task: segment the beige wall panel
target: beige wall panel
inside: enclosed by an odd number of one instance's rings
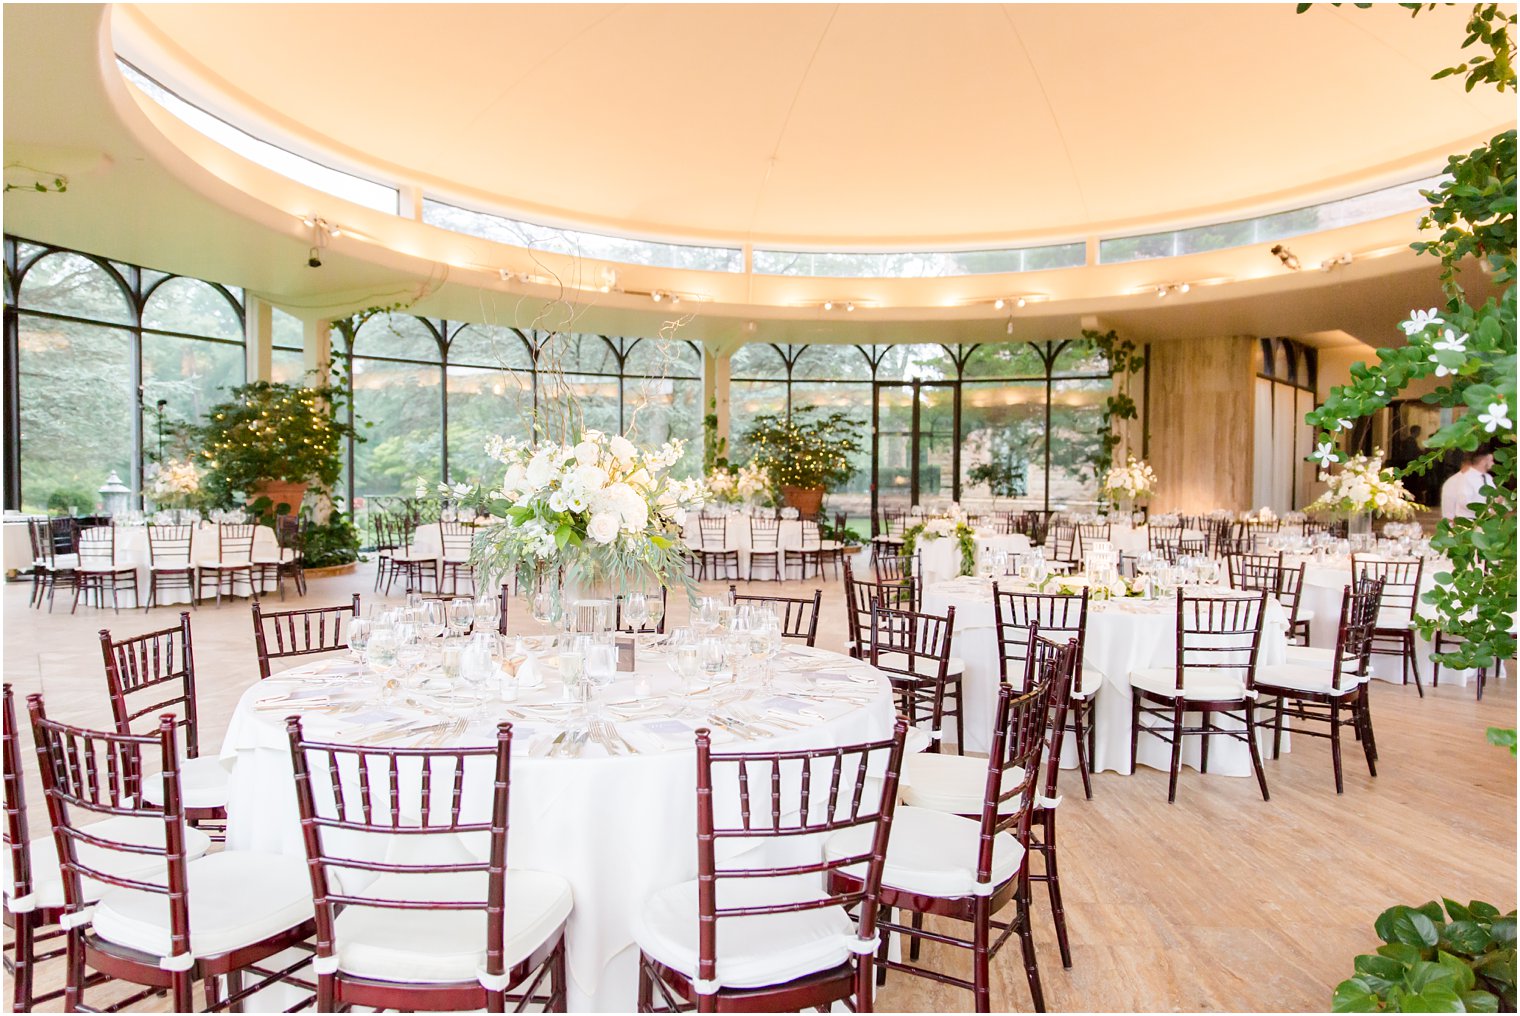
[[[1241,510],[1249,506],[1253,484],[1255,338],[1236,336],[1153,344],[1150,366],[1150,461],[1159,476],[1159,490],[1151,505],[1153,511],[1200,512],[1219,507]]]

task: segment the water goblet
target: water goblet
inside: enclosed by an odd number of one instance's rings
[[[632,592],[627,595],[622,606],[622,619],[628,628],[636,633],[645,626],[650,617],[648,598],[641,592]]]
[[[472,599],[465,597],[460,597],[447,602],[447,626],[451,634],[458,636],[462,636],[468,633],[474,625],[475,617],[475,605]]]
[[[698,659],[702,672],[707,675],[710,681],[716,680],[718,674],[723,670],[725,645],[723,639],[713,634],[709,633],[702,636],[698,644]]]
[[[556,608],[554,595],[541,589],[534,594],[531,603],[531,610],[534,620],[546,630],[559,616]]]
[[[584,665],[591,641],[588,635],[567,634],[560,636],[557,651],[557,662],[569,701],[584,701],[586,693],[584,677]]]
[[[647,597],[648,623],[649,627],[659,630],[665,615],[665,605],[663,596],[651,595]]]
[[[486,594],[478,596],[473,603],[474,628],[478,632],[496,632],[501,615],[501,604],[498,596]]]
[[[417,625],[419,636],[428,639],[435,639],[442,635],[447,625],[447,614],[443,600],[429,599],[423,602],[417,616]]]
[[[367,618],[355,616],[348,624],[348,637],[349,657],[357,662],[361,662],[365,659],[364,654],[373,632],[372,622]]]
[[[405,597],[405,607],[410,610],[417,610],[421,608],[423,604],[424,598],[422,593],[417,591],[408,591]]]
[[[611,684],[616,671],[617,651],[614,643],[593,640],[587,650],[583,666],[586,678],[592,689],[593,712],[600,713],[600,704],[595,702],[595,693]]]
[[[718,604],[716,598],[709,596],[700,597],[696,610],[693,615],[693,625],[699,633],[707,634],[717,628],[719,621]]]

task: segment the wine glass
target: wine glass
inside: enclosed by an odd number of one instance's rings
[[[614,643],[593,640],[587,648],[584,664],[586,678],[591,686],[593,703],[596,691],[603,689],[610,685],[616,672],[617,649]],[[600,709],[598,704],[593,710],[599,713]]]
[[[560,635],[557,651],[557,664],[569,698],[573,701],[584,701],[586,688],[583,679],[583,670],[590,643],[589,636],[573,634]]]
[[[698,643],[698,660],[702,672],[708,676],[709,681],[713,681],[724,668],[724,640],[716,635],[709,633],[702,636]]]
[[[663,596],[650,595],[646,597],[648,614],[648,626],[658,631],[664,619],[665,613],[665,605]]]
[[[447,602],[447,625],[450,633],[456,636],[462,636],[468,633],[474,625],[475,619],[475,604],[473,600],[465,597],[460,597]]]
[[[414,627],[405,637],[398,639],[395,654],[395,660],[401,671],[402,679],[406,680],[420,667],[426,656],[426,649]],[[414,685],[420,688],[432,688],[436,685],[431,679],[423,678]]]
[[[498,627],[501,614],[501,604],[498,596],[486,594],[478,596],[473,602],[474,626],[477,631],[481,631],[494,633]]]
[[[422,607],[424,600],[423,594],[418,591],[408,591],[405,596],[405,607],[410,610],[418,610]]]
[[[558,614],[553,595],[541,588],[533,595],[531,603],[531,612],[535,621],[546,630],[550,627],[557,618]]]
[[[693,625],[699,633],[706,635],[718,627],[719,619],[717,600],[709,595],[700,598],[693,616]]]
[[[748,632],[731,631],[722,639],[724,662],[731,675],[731,679],[737,680],[744,659],[748,652]]]
[[[361,662],[364,658],[364,652],[372,633],[372,624],[370,620],[364,617],[356,616],[349,621],[348,628],[348,656],[356,662]]]
[[[423,602],[417,615],[417,627],[420,638],[435,639],[442,635],[447,624],[447,616],[444,601],[436,599],[428,599]]]
[[[398,641],[394,630],[387,628],[374,631],[363,650],[365,662],[372,670],[381,671],[388,669],[395,664]]]
[[[650,616],[648,600],[643,592],[633,592],[628,594],[624,601],[622,609],[622,619],[631,630],[636,633],[642,629],[648,621]]]

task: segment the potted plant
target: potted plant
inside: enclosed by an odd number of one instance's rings
[[[328,387],[312,388],[280,383],[259,381],[231,389],[231,398],[211,408],[204,423],[193,429],[203,474],[202,486],[211,501],[223,504],[248,503],[259,513],[297,513],[309,488],[315,486],[325,492],[340,478],[342,438],[355,436],[352,428],[337,419],[339,392]]]
[[[858,426],[846,413],[835,411],[823,416],[816,406],[805,406],[792,411],[790,418],[769,414],[756,417],[744,437],[751,454],[751,463],[763,469],[778,500],[785,505],[796,509],[804,516],[816,515],[821,509],[824,494],[829,487],[844,483],[854,475],[855,469],[850,457],[859,451]]]

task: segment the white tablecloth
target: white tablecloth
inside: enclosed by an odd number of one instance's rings
[[[1345,557],[1321,559],[1284,554],[1284,563],[1293,567],[1302,562],[1306,565],[1300,607],[1314,612],[1310,635],[1310,645],[1333,650],[1336,642],[1344,589],[1353,582],[1350,559]],[[1396,655],[1376,654],[1371,657],[1370,674],[1376,679],[1392,683],[1403,683],[1402,661]],[[1416,650],[1422,682],[1428,686],[1431,681],[1433,644],[1416,631]],[[1427,560],[1421,574],[1421,596],[1434,587],[1435,572],[1449,570],[1450,566],[1445,560]],[[1474,670],[1459,670],[1443,666],[1440,673],[1441,681],[1463,686],[1476,675]],[[1424,604],[1423,611],[1428,612],[1434,608]]]
[[[534,723],[505,713],[535,700],[558,701],[562,689],[553,668],[546,668],[546,687],[511,706],[494,702],[480,709],[459,743],[489,744],[499,718],[514,719],[514,735],[508,861],[513,867],[553,871],[570,880],[575,904],[567,928],[571,1011],[632,1011],[636,1003],[637,949],[633,944],[634,918],[651,892],[696,877],[695,759],[690,732],[654,733],[637,721],[608,714],[644,753],[613,758],[591,743],[580,758],[537,757],[563,723]],[[330,667],[333,674],[356,669],[337,658],[288,671],[249,689],[238,703],[220,755],[233,765],[227,847],[302,855],[285,718],[289,708],[259,709],[256,702],[302,687],[294,678]],[[888,682],[864,663],[821,650],[788,648],[778,661],[778,690],[789,681],[803,682],[833,701],[808,701],[805,727],[746,742],[715,730],[717,750],[775,750],[857,743],[890,736],[895,708]],[[675,688],[675,680],[661,655],[641,650],[636,674],[620,674],[604,695],[607,702],[660,700]],[[351,714],[309,711],[304,724],[308,736],[342,740],[341,726],[369,721]],[[467,780],[465,813],[473,821],[488,816],[488,780],[471,787]],[[366,679],[351,694],[374,695]],[[705,721],[695,718],[684,722],[697,727]]]
[[[961,558],[959,542],[953,537],[941,537],[929,539],[920,534],[916,546],[924,583],[932,583],[954,578],[960,574]],[[979,559],[985,549],[995,552],[1020,553],[1028,551],[1031,545],[1028,537],[1022,534],[997,534],[989,531],[974,536],[975,551]]]
[[[1099,668],[1106,677],[1095,696],[1093,718],[1095,733],[1091,770],[1129,773],[1131,706],[1130,671],[1176,665],[1175,600],[1153,601],[1124,600],[1091,603],[1089,611],[1084,664]],[[963,578],[927,587],[922,597],[925,612],[943,614],[948,606],[956,607],[953,651],[965,664],[962,692],[966,726],[966,751],[984,753],[989,749],[999,680],[999,658],[989,580]],[[1287,614],[1269,598],[1257,666],[1285,662]],[[1244,776],[1252,775],[1247,745],[1236,740],[1216,738],[1210,749],[1210,773]],[[1153,736],[1141,736],[1137,762],[1166,771],[1170,764],[1170,746]],[[1182,760],[1189,766],[1198,767],[1200,738],[1186,738]],[[1074,744],[1068,737],[1062,765],[1075,766]]]
[[[722,549],[738,551],[739,561],[739,578],[747,580],[751,578],[750,555],[753,548],[749,515],[733,515],[726,518],[726,537]],[[802,521],[795,519],[783,519],[778,522],[776,553],[777,557],[776,573],[772,572],[768,564],[761,564],[759,578],[772,580],[778,574],[784,575],[785,551],[802,549],[803,543]],[[719,549],[703,544],[699,516],[691,514],[683,530],[683,541],[692,549]],[[760,553],[770,553],[769,548],[763,548]]]
[[[4,519],[3,532],[3,568],[7,572],[27,570],[32,567],[33,559],[28,519],[39,516],[8,515]]]
[[[115,526],[115,557],[119,566],[131,566],[136,568],[139,602],[130,605],[137,606],[147,602],[151,559],[147,526]],[[215,523],[203,522],[197,525],[192,534],[190,561],[198,566],[213,563],[217,560],[219,550],[218,527]],[[254,562],[278,562],[281,551],[274,530],[267,526],[257,526],[251,556]],[[160,589],[154,605],[190,603],[189,591],[165,587]],[[249,578],[241,576],[233,580],[233,595],[251,596],[252,590]],[[274,576],[265,576],[259,593],[272,592],[278,587]],[[128,606],[124,597],[121,606]]]

